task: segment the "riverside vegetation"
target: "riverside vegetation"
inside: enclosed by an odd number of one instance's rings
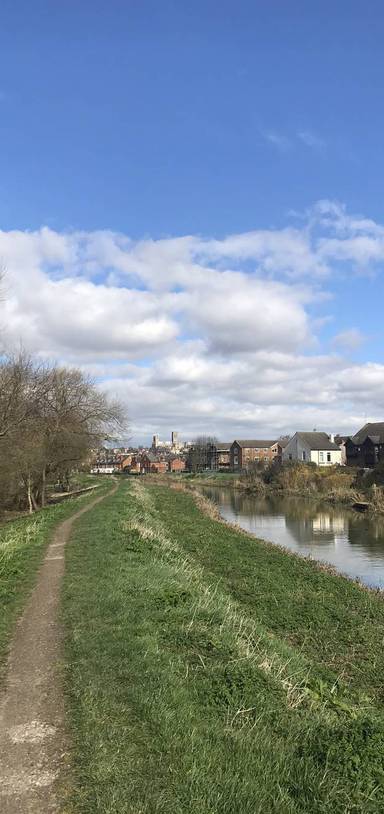
[[[368,472],[349,467],[319,467],[313,464],[293,462],[281,465],[275,463],[267,467],[256,465],[245,474],[239,475],[232,473],[202,473],[184,476],[183,480],[187,483],[197,483],[227,485],[249,493],[262,496],[271,494],[313,497],[334,503],[342,503],[349,506],[358,503],[366,503],[370,511],[384,514],[384,464],[380,463],[373,469]]]
[[[384,604],[380,595],[216,520],[214,510],[184,491],[171,489],[150,479],[120,482],[117,492],[76,522],[68,548],[62,613],[65,630],[66,693],[73,749],[72,768],[73,785],[64,809],[72,814],[185,814],[190,811],[202,814],[372,814],[384,810],[384,730],[382,677],[384,670]]]

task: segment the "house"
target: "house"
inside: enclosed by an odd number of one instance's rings
[[[288,444],[290,440],[290,436],[283,436],[278,439],[277,444],[278,451],[277,453],[276,460],[280,463],[282,463],[283,457],[283,452],[285,448]]]
[[[231,442],[217,442],[209,444],[208,455],[208,466],[210,469],[224,471],[229,471],[231,463],[230,458]]]
[[[366,423],[354,436],[347,439],[345,444],[347,465],[368,468],[374,467],[379,462],[384,460],[384,422]]]
[[[284,449],[282,455],[283,462],[294,461],[311,462],[321,466],[341,465],[341,451],[339,446],[324,432],[315,432],[296,432]]]
[[[120,456],[118,456],[118,467],[120,471],[122,471],[126,470],[131,466],[133,458],[133,454],[124,454]]]
[[[176,456],[175,457],[171,457],[168,462],[168,467],[170,472],[181,472],[185,471],[186,467],[186,464],[184,460]]]
[[[133,453],[125,456],[121,463],[121,471],[125,474],[134,474],[136,475],[141,474],[141,457],[138,455]]]
[[[142,471],[146,474],[153,473],[157,473],[157,474],[166,472],[168,469],[168,465],[167,461],[161,459],[152,452],[147,452],[142,455],[141,460],[141,467]]]
[[[342,465],[346,465],[347,463],[347,457],[346,446],[348,439],[349,441],[349,436],[344,436],[337,434],[334,438],[335,443],[338,445],[341,451],[341,461]]]
[[[265,464],[270,463],[279,455],[278,442],[275,440],[235,440],[230,447],[230,467],[232,471],[237,471],[246,470],[256,463],[261,463]]]
[[[97,461],[91,469],[91,474],[112,474],[118,471],[119,467],[118,468],[118,463],[114,460],[105,461],[104,460],[100,461]]]

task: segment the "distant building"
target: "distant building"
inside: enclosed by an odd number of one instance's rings
[[[284,450],[288,444],[291,439],[290,436],[283,436],[278,439],[277,443],[278,447],[278,453],[276,459],[277,461],[281,463],[283,459],[283,454]]]
[[[152,443],[152,447],[153,449],[157,449],[160,445],[160,441],[159,436],[160,435],[157,434],[153,435]]]
[[[172,430],[171,437],[171,443],[173,447],[179,447],[180,443],[179,438],[179,432],[173,431]]]
[[[168,462],[161,459],[152,452],[147,452],[142,455],[141,460],[141,467],[142,471],[146,474],[155,473],[165,473],[168,469]]]
[[[182,458],[178,457],[174,456],[176,457],[171,457],[168,462],[168,465],[169,471],[174,473],[181,472],[185,471],[186,467],[186,463],[185,462]]]
[[[119,466],[118,462],[114,460],[108,461],[97,461],[91,469],[91,474],[113,474],[119,470]]]
[[[342,436],[337,434],[334,438],[335,443],[338,445],[341,451],[341,461],[342,465],[346,465],[347,463],[347,454],[346,445],[349,438],[349,436]]]
[[[231,442],[217,442],[209,445],[208,456],[208,465],[210,469],[222,471],[229,471],[231,462],[230,458]]]
[[[371,468],[384,459],[384,422],[367,423],[352,437],[347,438],[345,444],[347,464],[351,466],[356,466],[366,468]]]
[[[283,462],[294,461],[299,461],[309,463],[314,463],[321,466],[341,465],[341,451],[339,446],[324,432],[317,432],[297,432],[292,438],[283,450],[282,456]]]
[[[275,440],[235,440],[232,444],[230,450],[230,468],[234,471],[246,470],[256,463],[261,463],[266,464],[270,463],[277,458],[279,451],[278,442]]]

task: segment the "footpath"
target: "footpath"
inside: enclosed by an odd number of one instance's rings
[[[16,629],[9,657],[5,691],[0,696],[0,812],[4,814],[46,814],[59,811],[60,793],[68,771],[69,755],[65,724],[63,691],[60,665],[62,657],[62,633],[58,618],[61,586],[65,566],[64,549],[74,523],[81,515],[92,510],[94,506],[116,491],[117,485],[108,494],[96,498],[59,525],[48,548],[34,589]]]

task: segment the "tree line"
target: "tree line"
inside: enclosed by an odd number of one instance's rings
[[[92,449],[98,446],[101,442],[122,432],[125,425],[125,415],[122,406],[97,388],[93,380],[78,369],[43,363],[22,352],[16,355],[3,356],[0,360],[0,508],[28,509],[31,513],[46,504],[48,483],[59,483],[67,486],[71,472],[89,460]]]

